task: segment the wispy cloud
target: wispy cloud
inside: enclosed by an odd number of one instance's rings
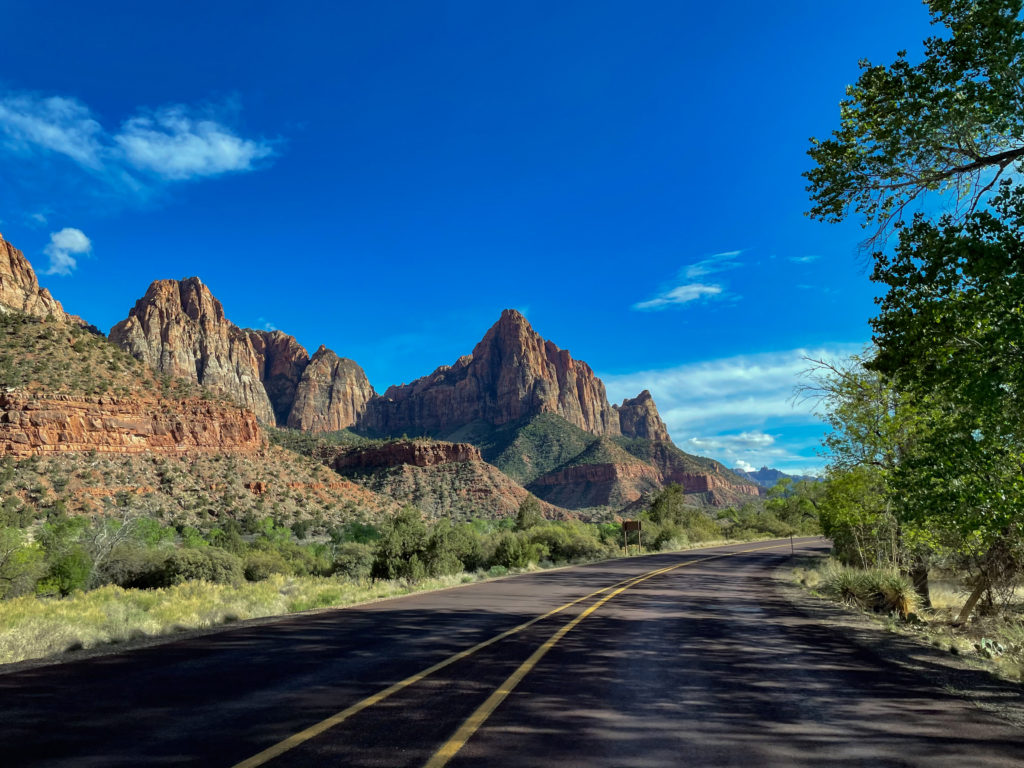
[[[706,275],[734,269],[740,266],[738,259],[744,250],[734,250],[715,254],[692,264],[684,267],[681,274],[688,279],[695,279]]]
[[[230,111],[174,105],[138,112],[113,130],[104,127],[85,104],[73,98],[9,92],[0,94],[0,152],[6,155],[37,160],[44,157],[62,159],[102,185],[106,194],[113,192],[128,197],[141,197],[168,184],[254,170],[273,155],[273,144],[268,139],[243,137],[224,123],[223,114]]]
[[[650,391],[674,441],[683,449],[701,455],[709,455],[727,463],[742,459],[758,466],[765,463],[785,469],[806,468],[821,464],[813,458],[816,439],[807,438],[808,431],[816,433],[819,419],[814,415],[814,403],[794,401],[794,388],[803,381],[802,374],[810,367],[805,358],[843,359],[863,350],[864,343],[843,343],[689,363],[669,368],[614,375],[601,375],[611,401],[618,402],[645,389]]]
[[[89,253],[92,247],[90,240],[81,230],[74,228],[65,228],[50,235],[50,242],[44,249],[44,253],[49,257],[49,265],[43,274],[52,275],[70,276],[77,267],[77,256]]]
[[[695,301],[723,298],[727,295],[721,282],[710,283],[700,282],[699,278],[737,268],[741,265],[737,258],[743,253],[741,249],[714,254],[683,267],[679,272],[674,284],[665,288],[653,298],[638,302],[632,305],[632,309],[639,311],[659,311],[688,304]]]
[[[693,283],[677,286],[651,299],[634,304],[632,309],[639,310],[660,310],[675,305],[685,304],[703,298],[721,295],[722,289],[720,285],[712,284]]]
[[[815,254],[813,255],[795,256],[789,257],[789,261],[796,263],[810,263],[819,260],[820,256]]]

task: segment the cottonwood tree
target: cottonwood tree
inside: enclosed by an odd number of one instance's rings
[[[889,67],[860,61],[861,75],[841,103],[840,125],[827,140],[813,139],[809,153],[817,166],[805,174],[813,206],[808,214],[823,221],[838,222],[853,214],[861,218],[864,226],[875,228],[871,242],[905,220],[905,216],[931,192],[952,192],[952,206],[957,215],[976,211],[1001,178],[1024,168],[1024,21],[1020,20],[1023,0],[928,0],[933,25],[946,28],[924,42],[925,57],[913,64],[903,50]]]

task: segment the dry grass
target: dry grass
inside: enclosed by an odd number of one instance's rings
[[[1019,588],[1001,615],[974,618],[965,625],[955,625],[955,619],[968,597],[969,589],[953,577],[939,576],[930,580],[929,591],[932,608],[895,612],[904,616],[913,612],[913,621],[894,620],[892,614],[885,624],[890,630],[913,637],[936,648],[981,664],[1005,679],[1016,681],[1024,681],[1024,619],[1021,612],[1024,595]],[[901,597],[905,589],[895,589],[897,579],[873,577],[870,572],[848,568],[830,560],[804,563],[793,569],[793,579],[804,587],[823,596],[863,608],[872,608],[866,601],[869,594],[885,592],[874,582],[888,583],[895,597]]]
[[[183,630],[209,628],[234,621],[292,613],[309,609],[342,606],[421,591],[440,589],[477,580],[481,576],[460,574],[455,576],[428,579],[414,585],[401,581],[355,582],[326,578],[275,575],[262,582],[244,584],[238,587],[200,582],[192,582],[164,589],[140,590],[108,586],[62,599],[41,599],[29,596],[0,602],[0,663],[8,663],[147,637],[164,635]]]

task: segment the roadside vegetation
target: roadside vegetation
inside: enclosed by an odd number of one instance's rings
[[[834,562],[809,577],[820,592],[894,617],[952,651],[1003,659],[1019,679],[1024,621],[1021,585],[1024,570],[1024,274],[1024,184],[1024,111],[1019,88],[1024,79],[1024,3],[1020,0],[928,0],[938,35],[925,41],[925,56],[915,64],[902,52],[889,67],[861,62],[862,74],[841,104],[841,124],[827,140],[812,140],[811,217],[824,221],[858,220],[868,229],[874,281],[880,289],[879,312],[872,320],[873,346],[848,361],[813,360],[812,380],[803,393],[818,400],[832,432],[824,444],[831,463],[818,505],[822,530],[834,543]]]
[[[54,513],[39,519],[18,517],[23,508],[2,517],[0,537],[0,663],[253,618],[354,603],[560,565],[589,562],[624,555],[621,524],[545,520],[536,498],[528,497],[512,520],[424,521],[422,511],[410,506],[379,522],[353,521],[331,525],[304,518],[286,525],[269,516],[175,525],[130,513],[89,517]],[[685,504],[682,489],[671,485],[651,500],[650,508],[640,514],[646,551],[664,551],[728,540],[765,538],[815,532],[817,522],[805,499],[785,485],[775,490],[765,504],[725,511],[716,518]]]

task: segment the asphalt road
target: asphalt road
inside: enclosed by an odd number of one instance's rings
[[[500,580],[347,609],[299,616],[124,653],[0,674],[0,766],[370,766],[637,766],[950,766],[978,768],[1024,764],[1024,733],[930,684],[929,680],[884,662],[794,610],[772,587],[770,574],[791,553],[788,541],[772,550],[764,543],[635,558]],[[544,617],[467,655],[464,651],[540,617]],[[797,552],[824,548],[819,540],[797,540]]]

